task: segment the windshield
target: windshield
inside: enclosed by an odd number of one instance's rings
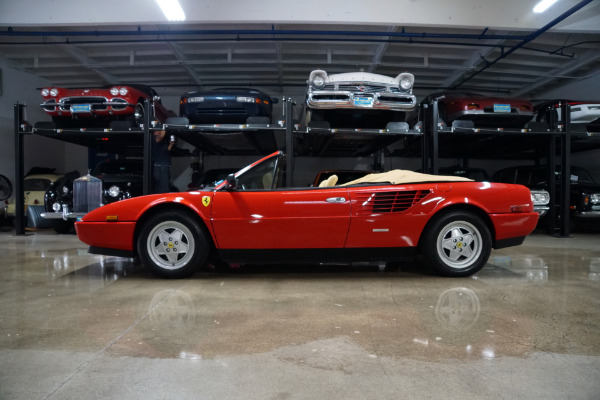
[[[46,191],[50,186],[51,181],[47,179],[35,178],[31,179],[25,179],[23,183],[24,192],[25,191]]]
[[[141,175],[143,173],[142,162],[103,162],[95,167],[93,175],[108,174],[137,174]]]

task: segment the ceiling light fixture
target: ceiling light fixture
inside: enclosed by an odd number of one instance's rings
[[[185,14],[178,0],[156,0],[162,11],[168,21],[184,21],[186,18]]]
[[[533,9],[534,14],[535,13],[542,13],[544,12],[555,3],[559,0],[541,0]]]

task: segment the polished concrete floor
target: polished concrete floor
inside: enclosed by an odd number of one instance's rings
[[[75,236],[40,231],[17,237],[12,230],[0,233],[2,250],[0,276],[0,399],[455,399],[600,399],[600,234],[574,233],[571,238],[557,238],[535,233],[521,247],[493,251],[488,265],[474,277],[457,279],[440,278],[422,271],[417,261],[404,262],[389,270],[377,265],[245,266],[226,272],[200,272],[188,280],[162,280],[151,275],[132,260],[89,255]]]

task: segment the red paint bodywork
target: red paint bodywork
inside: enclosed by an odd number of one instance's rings
[[[158,101],[153,101],[156,94],[151,88],[144,85],[113,85],[100,88],[60,88],[52,87],[42,88],[41,92],[53,90],[57,91],[56,95],[42,93],[43,101],[41,105],[45,112],[54,118],[71,118],[75,116],[79,118],[102,117],[114,120],[122,119],[126,117],[134,115],[136,104],[141,104],[148,99],[152,101],[154,119],[162,123],[166,121],[167,117],[177,115],[172,111],[167,109]],[[69,106],[62,105],[67,98],[75,104],[95,104],[100,101],[106,104],[93,106],[91,112],[72,113]],[[111,94],[111,88],[120,89],[124,88],[128,91],[125,95],[119,94],[115,95]]]
[[[520,185],[480,182],[434,182],[396,185],[387,184],[363,185],[322,188],[286,188],[270,190],[226,190],[224,182],[212,191],[160,194],[138,197],[103,206],[87,214],[76,226],[78,238],[92,247],[135,251],[136,236],[136,223],[152,212],[172,208],[184,208],[192,211],[210,234],[217,250],[278,249],[408,248],[418,246],[421,235],[429,221],[440,212],[455,207],[467,208],[481,216],[490,228],[493,241],[523,237],[532,232],[538,222],[538,214],[534,212],[529,189]],[[388,209],[378,204],[379,199],[390,197],[390,193],[409,201],[394,200],[405,209]],[[117,217],[117,222],[107,222],[107,216]],[[249,167],[279,155],[275,153]]]

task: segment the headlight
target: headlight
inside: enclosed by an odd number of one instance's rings
[[[204,102],[205,100],[205,98],[203,97],[189,97],[191,98],[187,98],[187,102],[189,103]],[[185,98],[184,101],[185,103]]]
[[[236,97],[236,101],[238,102],[253,103],[257,100],[253,97]]]
[[[127,95],[128,91],[128,89],[124,87],[123,87],[119,89],[119,94],[123,96]]]
[[[404,90],[410,90],[412,87],[412,83],[410,79],[405,78],[405,79],[400,80],[400,87]]]
[[[67,195],[69,192],[69,188],[67,186],[63,186],[62,191],[64,195]]]
[[[59,202],[55,202],[54,204],[53,202],[52,208],[54,212],[60,212],[62,208],[60,203]]]
[[[115,96],[119,94],[119,92],[118,88],[114,87],[110,89],[110,91],[111,95]]]
[[[108,193],[111,197],[116,198],[121,192],[120,188],[119,187],[115,185],[116,186],[112,186],[108,189]]]
[[[590,196],[590,202],[593,204],[600,204],[600,193],[595,193]]]
[[[50,92],[49,89],[45,88],[41,90],[41,95],[45,97],[49,95]]]
[[[313,79],[312,81],[312,85],[317,88],[320,89],[324,87],[325,85],[325,80],[324,76],[320,75],[316,75]]]
[[[550,197],[548,192],[544,191],[532,191],[531,194],[531,198],[535,206],[536,205],[545,205],[549,203],[550,201]]]
[[[50,91],[50,95],[54,97],[56,97],[58,94],[58,89],[54,88],[53,87]]]

